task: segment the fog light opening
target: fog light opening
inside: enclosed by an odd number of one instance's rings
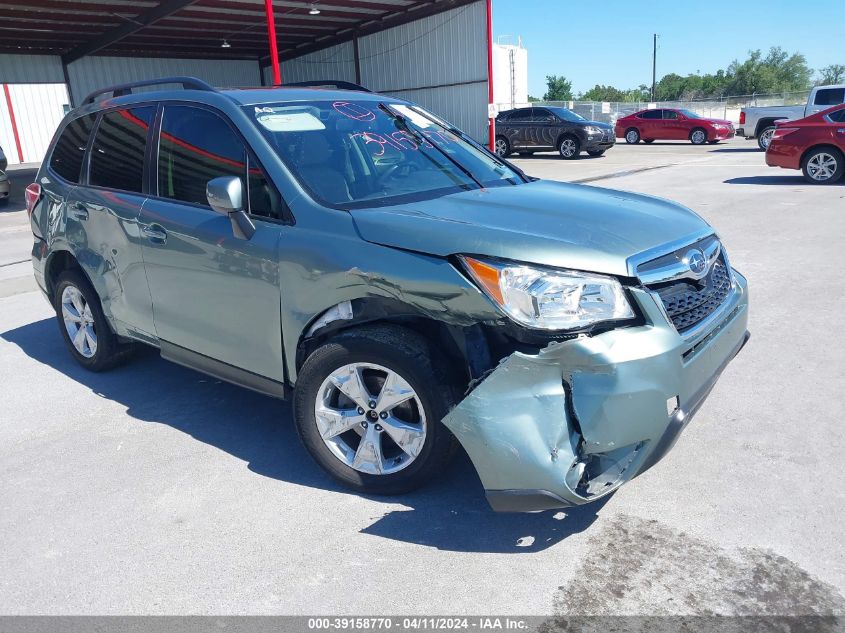
[[[579,456],[571,465],[565,476],[565,482],[572,491],[584,498],[591,498],[609,493],[625,481],[633,465],[637,460],[647,442],[643,441],[639,443],[604,453],[588,454]]]

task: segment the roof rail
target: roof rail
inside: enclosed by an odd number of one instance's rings
[[[317,81],[309,81],[286,83],[281,85],[280,87],[304,87],[327,88],[332,88],[344,90],[348,90],[366,92],[371,92],[370,90],[360,85],[354,83],[341,80],[321,80]]]
[[[93,103],[97,96],[108,93],[112,93],[112,98],[132,94],[132,88],[168,84],[181,84],[183,89],[192,89],[206,91],[216,91],[213,87],[198,78],[182,76],[176,77],[167,77],[159,79],[140,81],[117,85],[97,90],[91,93],[83,100],[82,105]]]

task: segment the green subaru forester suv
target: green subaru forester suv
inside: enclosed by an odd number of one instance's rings
[[[298,433],[313,458],[338,482],[364,493],[397,494],[411,490],[439,473],[458,444],[469,454],[494,510],[541,510],[587,503],[608,494],[664,457],[747,337],[748,300],[746,279],[733,269],[713,228],[684,206],[640,194],[532,179],[446,122],[412,103],[346,86],[216,90],[193,78],[170,78],[100,90],[66,116],[26,197],[35,239],[32,256],[37,282],[53,306],[70,354],[92,372],[111,368],[140,343],[157,347],[164,358],[274,397],[291,400]],[[153,83],[180,85],[148,92]]]

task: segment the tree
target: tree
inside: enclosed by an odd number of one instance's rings
[[[611,86],[597,85],[579,96],[579,99],[590,101],[617,102],[625,100],[625,94],[623,91]]]
[[[833,64],[819,69],[819,78],[816,85],[822,85],[837,84],[845,82],[845,65],[841,64]]]
[[[735,59],[726,70],[725,94],[738,95],[798,91],[809,89],[812,70],[807,66],[805,57],[799,53],[789,55],[781,47],[772,47],[764,58],[760,50],[749,51],[749,58],[741,63]]]
[[[528,97],[528,102],[532,103],[539,102],[542,100],[538,98],[530,95]]]
[[[563,76],[551,75],[546,77],[547,85],[547,91],[542,99],[545,101],[567,101],[573,98],[571,89],[573,84]]]

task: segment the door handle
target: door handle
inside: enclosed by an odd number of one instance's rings
[[[163,227],[157,224],[151,224],[149,225],[145,225],[141,230],[143,234],[150,242],[158,244],[163,244],[166,242],[167,234]]]
[[[89,216],[87,208],[80,202],[77,202],[70,205],[68,209],[68,216],[74,219],[82,221],[87,220]]]

